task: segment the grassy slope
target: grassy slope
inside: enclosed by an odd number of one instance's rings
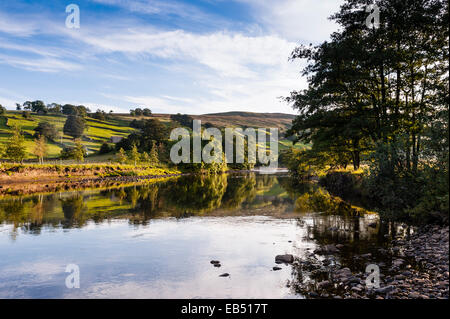
[[[284,132],[291,124],[294,115],[275,113],[227,112],[229,113],[223,113],[200,115],[192,116],[196,119],[202,120],[203,124],[208,122],[220,128],[227,127],[275,127],[279,128],[280,132]],[[108,141],[111,136],[126,136],[135,130],[128,125],[134,119],[141,119],[146,117],[133,117],[127,114],[114,114],[112,119],[105,121],[101,121],[91,118],[87,118],[87,123],[88,127],[83,142],[91,154],[98,150],[104,141]],[[46,121],[55,125],[62,134],[62,129],[67,116],[54,114],[44,115],[40,115],[32,114],[30,119],[23,118],[20,111],[7,111],[5,116],[0,116],[0,143],[4,143],[11,135],[11,127],[18,124],[26,134],[25,138],[28,155],[27,158],[34,158],[32,151],[34,146],[33,129],[42,121]],[[48,148],[49,152],[48,157],[56,157],[59,155],[63,145],[69,146],[73,145],[73,141],[71,137],[63,135],[62,140],[59,138],[54,142],[49,142]],[[152,116],[165,123],[170,123],[170,114],[155,114]],[[279,144],[279,150],[286,149],[292,145],[291,141],[281,138]],[[111,155],[105,156],[93,156],[90,161],[108,161]],[[302,147],[300,144],[295,147]]]
[[[55,125],[61,134],[66,119],[66,115],[58,115],[54,114],[46,115],[39,115],[33,114],[30,119],[23,118],[20,112],[9,111],[5,114],[6,120],[3,116],[0,122],[0,143],[4,143],[11,134],[11,127],[18,125],[26,134],[25,138],[28,154],[28,158],[33,158],[32,151],[34,146],[33,129],[41,122],[45,121]],[[101,121],[87,117],[87,123],[88,127],[85,132],[85,136],[83,143],[87,148],[90,153],[97,151],[103,142],[108,140],[111,136],[126,136],[135,130],[127,125],[129,122],[119,118],[106,121]],[[73,145],[73,139],[69,136],[63,134],[62,139],[58,138],[55,142],[48,142],[48,157],[54,157],[58,156],[62,148],[61,142],[65,145],[69,146]]]

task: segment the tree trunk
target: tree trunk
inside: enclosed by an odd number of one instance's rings
[[[354,170],[355,170],[359,169],[360,165],[360,152],[358,151],[354,151],[352,152],[353,164]]]

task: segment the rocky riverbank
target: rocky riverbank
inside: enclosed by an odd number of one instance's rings
[[[338,262],[340,251],[345,249],[345,245],[325,245],[314,251],[309,253],[305,259],[298,259],[294,261],[294,269],[297,273],[299,279],[290,284],[294,289],[310,298],[383,299],[449,299],[449,226],[436,226],[432,225],[417,229],[409,237],[392,239],[387,248],[378,248],[376,252],[353,256],[359,267],[346,267]],[[378,265],[380,272],[380,283],[379,288],[367,288],[366,279],[368,275],[365,271],[366,265]]]

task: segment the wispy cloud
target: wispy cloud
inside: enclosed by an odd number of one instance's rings
[[[207,11],[204,7],[214,7],[222,2],[209,2],[207,6],[199,6],[183,0],[94,0],[98,5],[110,7],[96,18],[97,12],[88,10],[89,6],[82,6],[85,0],[81,0],[81,29],[67,29],[64,25],[63,12],[56,13],[49,8],[47,12],[0,12],[0,68],[7,66],[17,68],[16,76],[32,79],[39,86],[30,91],[28,87],[20,89],[31,94],[42,91],[42,96],[54,96],[53,101],[66,100],[72,96],[74,100],[89,101],[94,108],[102,106],[109,110],[117,103],[117,109],[123,110],[138,105],[146,105],[158,112],[208,113],[226,110],[273,111],[293,112],[290,107],[280,102],[278,97],[288,95],[291,90],[301,88],[306,85],[298,72],[299,66],[288,62],[289,55],[298,43],[312,40],[319,41],[327,37],[334,26],[326,20],[339,4],[333,0],[281,0],[277,1],[237,0],[230,3],[239,3],[251,8],[251,18],[237,22],[232,13],[225,14],[217,10]],[[0,87],[18,90],[9,81],[0,79]],[[49,89],[56,85],[65,91],[65,96],[58,96],[60,91]],[[102,92],[114,92],[114,96],[108,96]]]
[[[3,33],[18,36],[30,36],[34,34],[38,31],[38,26],[33,22],[24,18],[23,16],[11,16],[0,12],[0,33]]]
[[[42,58],[34,59],[24,58],[0,54],[0,63],[22,68],[26,70],[32,71],[47,72],[57,72],[62,70],[69,71],[79,70],[83,67],[78,64],[58,59],[52,58]]]
[[[331,33],[337,30],[337,25],[328,19],[332,14],[338,10],[343,1],[336,0],[266,0],[262,1],[258,0],[237,0],[235,1],[246,3],[253,7],[252,13],[256,21],[268,31],[279,35],[292,41],[307,42],[317,43],[327,39]]]
[[[295,44],[275,36],[252,37],[239,33],[223,32],[223,31],[205,34],[197,34],[179,30],[164,32],[156,32],[152,29],[135,29],[115,32],[111,31],[106,35],[88,31],[76,36],[78,40],[90,45],[98,51],[105,53],[117,52],[129,55],[144,55],[167,59],[191,61],[207,66],[217,72],[220,76],[250,78],[257,77],[258,67],[264,67],[277,66],[287,59]]]

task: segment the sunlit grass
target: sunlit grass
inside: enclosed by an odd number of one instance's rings
[[[47,157],[52,158],[58,157],[62,149],[62,145],[70,147],[74,145],[74,141],[72,137],[63,134],[63,127],[67,117],[65,115],[55,114],[41,115],[33,114],[27,119],[22,116],[21,112],[7,111],[4,115],[0,117],[0,143],[5,143],[12,134],[12,127],[17,126],[21,128],[25,135],[25,143],[27,154],[26,159],[35,158],[32,153],[34,146],[34,130],[40,122],[47,122],[54,125],[61,134],[54,142],[48,141],[48,152]],[[136,129],[129,127],[129,122],[123,119],[117,118],[105,121],[101,121],[88,117],[86,120],[87,128],[85,131],[85,137],[82,144],[88,149],[88,155],[92,154],[99,150],[102,143],[109,140],[111,136],[119,136],[126,137]]]

